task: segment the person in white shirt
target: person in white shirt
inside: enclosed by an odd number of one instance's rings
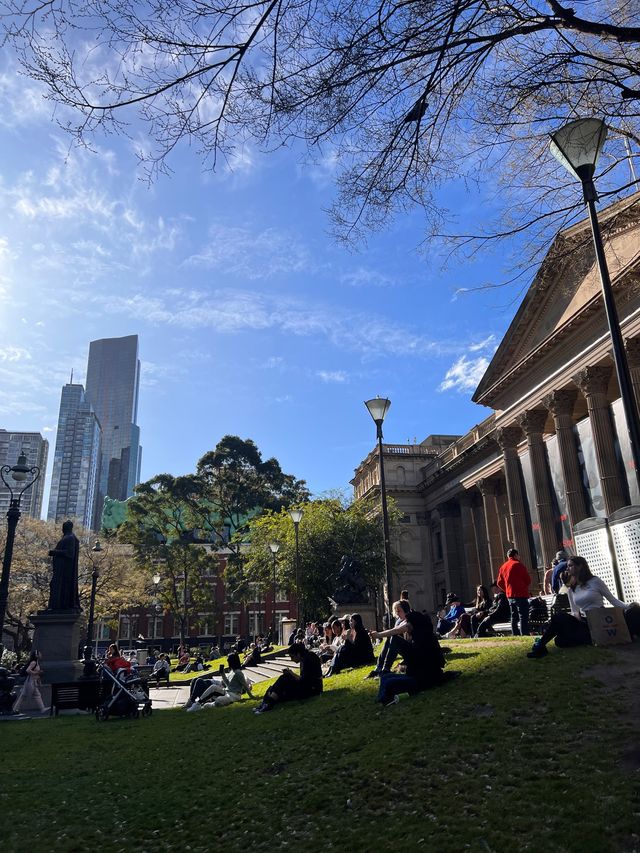
[[[640,607],[635,603],[627,604],[614,596],[603,581],[591,573],[587,562],[583,557],[573,556],[568,559],[565,581],[572,613],[558,612],[552,616],[541,637],[536,640],[531,651],[526,656],[530,658],[539,658],[548,655],[546,646],[553,638],[557,647],[566,647],[592,644],[586,616],[589,610],[602,607],[604,598],[614,606],[624,610],[625,620],[632,638],[640,635]]]

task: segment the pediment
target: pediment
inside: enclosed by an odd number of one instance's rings
[[[505,376],[542,346],[550,343],[584,312],[585,308],[601,297],[601,286],[588,219],[558,233],[532,282],[515,316],[472,398],[476,402],[482,403],[487,392]],[[635,279],[627,273],[640,269],[640,192],[600,212],[600,218],[605,244],[605,250],[611,278],[614,288],[637,286]]]

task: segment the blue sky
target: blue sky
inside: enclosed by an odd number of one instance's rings
[[[42,430],[53,448],[61,387],[73,368],[75,381],[84,382],[89,340],[138,333],[143,368],[139,416],[143,447],[143,480],[164,471],[176,474],[192,471],[199,457],[227,433],[254,438],[265,457],[275,455],[286,471],[305,479],[314,493],[347,486],[355,467],[374,445],[374,428],[362,400],[380,393],[393,401],[385,426],[386,442],[422,441],[429,433],[463,433],[490,413],[470,402],[471,394],[514,312],[520,285],[495,291],[460,292],[503,276],[502,257],[485,255],[442,271],[443,247],[424,247],[421,212],[399,216],[357,252],[349,252],[333,240],[325,211],[333,199],[334,163],[330,155],[311,168],[297,151],[284,149],[265,156],[248,147],[214,173],[205,173],[195,150],[183,145],[169,161],[174,173],[148,186],[137,166],[133,141],[116,137],[96,138],[94,151],[76,148],[57,127],[35,84],[19,78],[7,64],[0,75],[0,130],[3,154],[0,165],[0,426],[9,430]],[[457,185],[440,191],[463,229],[485,219],[489,202]]]

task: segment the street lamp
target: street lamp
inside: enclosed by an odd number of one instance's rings
[[[84,671],[83,675],[86,677],[95,677],[95,664],[92,658],[92,642],[94,627],[94,619],[96,588],[99,575],[98,565],[92,560],[93,568],[91,578],[92,580],[86,642],[84,649]],[[97,538],[92,548],[92,553],[99,553],[103,550],[99,540]]]
[[[551,135],[550,149],[555,158],[575,177],[581,181],[584,198],[589,214],[596,257],[601,281],[603,297],[612,346],[613,355],[627,426],[636,476],[640,489],[640,424],[614,298],[595,204],[597,196],[593,179],[598,158],[606,138],[607,126],[601,119],[589,118],[570,122]]]
[[[382,424],[391,404],[389,399],[377,397],[364,402],[376,426],[378,445],[380,488],[383,523],[385,570],[386,576],[386,611],[388,615],[389,625],[391,625],[391,612],[393,587],[392,578],[389,526],[384,468],[382,438],[383,440]]]
[[[2,641],[5,617],[8,599],[9,583],[16,528],[21,515],[20,506],[22,496],[38,479],[40,475],[40,470],[37,466],[29,467],[24,448],[19,455],[17,462],[14,466],[3,465],[0,469],[0,476],[4,485],[8,488],[10,496],[9,508],[7,512],[7,532],[0,584],[0,655],[4,647]],[[18,491],[14,491],[11,483],[7,481],[5,474],[10,475],[15,484],[23,487]]]
[[[303,516],[303,509],[290,509],[289,514],[293,522],[295,531],[295,580],[296,602],[296,616],[298,625],[300,625],[300,615],[303,610],[301,607],[301,601],[299,585],[299,526]]]
[[[276,556],[280,546],[278,542],[270,542],[269,547],[272,553],[273,559],[273,604],[272,627],[272,642],[276,643]]]

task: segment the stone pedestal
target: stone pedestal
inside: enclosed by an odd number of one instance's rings
[[[42,664],[44,672],[42,680],[45,684],[73,681],[83,674],[83,664],[78,658],[78,651],[81,638],[81,631],[84,621],[82,614],[74,610],[72,611],[44,611],[29,617],[34,626],[33,649],[40,651],[43,657]]]
[[[332,613],[330,619],[337,618],[341,619],[345,616],[355,613],[359,613],[363,619],[364,627],[368,630],[376,630],[376,614],[374,605],[370,603],[364,603],[362,604],[348,604],[340,606],[340,608]]]

